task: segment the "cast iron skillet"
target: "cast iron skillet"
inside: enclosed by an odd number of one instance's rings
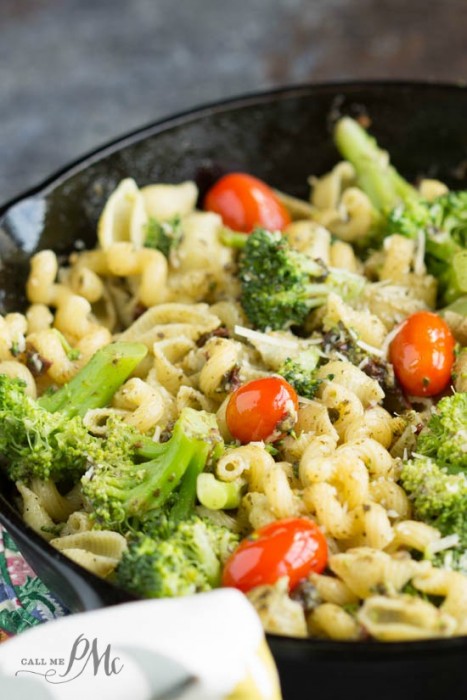
[[[161,181],[174,183],[195,178],[203,188],[224,171],[238,169],[255,174],[272,185],[299,197],[307,195],[307,175],[325,173],[338,159],[330,137],[330,122],[339,113],[370,115],[373,132],[390,152],[395,164],[410,179],[422,175],[437,176],[455,188],[467,188],[467,89],[459,86],[412,83],[353,83],[294,87],[211,105],[152,124],[83,158],[43,184],[0,209],[0,313],[17,309],[24,302],[23,291],[29,255],[48,246],[61,253],[69,252],[78,240],[93,246],[98,215],[106,198],[122,177],[133,176],[140,185]],[[363,700],[436,700],[467,697],[467,637],[438,641],[385,644],[372,642],[354,643],[268,637],[278,666],[286,699],[339,700],[342,696]],[[88,610],[133,599],[126,592],[86,572],[50,546],[24,524],[6,496],[0,495],[0,521],[9,529],[28,561],[51,589],[74,611]]]

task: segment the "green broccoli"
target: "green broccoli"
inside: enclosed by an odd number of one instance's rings
[[[458,542],[455,548],[447,552],[441,552],[434,557],[434,562],[440,565],[467,571],[467,440],[467,394],[461,393],[441,399],[427,426],[418,437],[412,458],[404,463],[400,475],[401,484],[413,502],[416,517],[439,529],[443,536],[458,535]]]
[[[435,460],[437,464],[445,468],[452,474],[463,470],[467,475],[467,393],[462,392],[445,397],[439,401],[426,427],[422,431],[418,437],[416,451]]]
[[[96,526],[116,530],[124,530],[133,519],[140,521],[166,504],[174,490],[179,486],[178,495],[174,510],[178,519],[182,519],[193,506],[196,494],[196,479],[206,465],[211,454],[222,442],[214,415],[188,408],[183,409],[175,425],[170,439],[163,443],[143,444],[137,455],[150,458],[143,462],[124,456],[117,460],[103,461],[95,460],[82,479],[82,488],[86,506],[93,515]]]
[[[304,254],[295,250],[290,246],[287,237],[278,232],[270,232],[263,229],[256,229],[248,238],[240,261],[241,303],[246,314],[253,326],[262,330],[271,329],[276,330],[295,325],[302,326],[311,309],[324,305],[330,292],[337,292],[347,301],[358,298],[365,284],[364,277],[342,270],[330,270],[320,261],[311,259]]]
[[[181,220],[179,216],[175,216],[174,218],[168,221],[161,222],[151,217],[146,227],[146,236],[144,246],[160,250],[168,259],[172,250],[174,250],[179,246],[183,236],[183,232],[181,226]]]
[[[224,246],[229,247],[235,249],[243,249],[247,242],[249,234],[248,233],[238,232],[225,227],[223,227],[220,232],[219,237],[220,241]]]
[[[388,234],[397,233],[416,240],[420,231],[425,232],[425,260],[428,271],[439,280],[443,304],[449,304],[467,292],[467,191],[453,191],[439,197],[432,202],[419,200],[409,201],[394,208],[388,216]]]
[[[170,501],[172,519],[182,519],[191,513],[195,502],[197,478],[211,458],[215,459],[224,447],[214,415],[185,408],[180,415],[167,442],[157,443],[117,418],[107,420],[105,439],[90,435],[81,417],[87,409],[105,406],[113,394],[146,353],[145,345],[121,342],[102,348],[70,382],[55,393],[35,401],[26,395],[24,382],[0,374],[0,450],[7,475],[13,480],[29,481],[35,478],[67,483],[75,482],[81,477],[84,500],[96,526],[124,530],[134,521],[140,522],[149,514],[165,506]]]
[[[152,529],[147,533],[140,532],[130,538],[129,545],[115,573],[115,581],[125,589],[140,596],[152,598],[181,596],[209,590],[220,585],[222,565],[238,543],[239,537],[226,528],[192,514],[189,518],[179,521],[162,516],[154,523]]]
[[[140,504],[126,515],[130,529],[128,549],[124,555],[115,573],[115,581],[128,591],[144,597],[169,597],[186,595],[220,586],[221,566],[238,543],[239,537],[225,527],[217,525],[196,515],[194,509],[197,491],[208,491],[212,496],[212,486],[202,481],[203,477],[216,481],[212,473],[202,473],[209,451],[215,460],[223,446],[215,426],[214,416],[186,408],[175,426],[173,435],[167,446],[172,441],[171,451],[178,450],[178,459],[172,460],[172,470],[167,479],[167,471],[159,468],[159,472],[167,480],[154,490],[155,484],[147,481],[145,487],[151,500],[157,495],[156,502],[160,502],[158,490],[177,483],[178,477],[172,482],[173,466],[188,462],[178,487],[170,493],[159,507],[148,510]],[[230,506],[237,506],[239,502],[239,488],[232,494],[228,487],[225,494],[235,499]],[[216,482],[221,489],[232,485]]]
[[[376,210],[381,216],[386,217],[393,208],[402,202],[419,199],[418,193],[396,170],[390,163],[388,154],[380,148],[375,139],[368,134],[356,121],[349,117],[343,117],[336,123],[334,131],[334,140],[341,155],[352,164],[356,172],[358,186],[366,193]]]
[[[51,479],[60,480],[66,475],[75,482],[88,467],[88,446],[92,440],[80,417],[69,418],[59,413],[50,413],[42,408],[32,399],[25,394],[25,384],[19,380],[9,378],[5,375],[0,375],[0,420],[2,428],[0,432],[0,449],[1,459],[8,476],[13,480],[27,481],[34,476],[44,480]]]
[[[441,313],[445,314],[449,312],[456,314],[462,317],[467,317],[467,295],[463,295],[465,296],[460,297],[443,309]]]
[[[145,345],[130,343],[115,343],[99,350],[85,367],[65,386],[52,395],[43,397],[37,401],[26,395],[24,382],[0,374],[0,448],[1,460],[8,476],[13,480],[28,481],[32,478],[76,481],[93,461],[101,459],[103,455],[103,441],[90,435],[83,423],[81,416],[87,409],[105,406],[117,388],[121,385],[147,352]],[[135,435],[132,443],[139,443]]]
[[[59,411],[64,417],[83,416],[90,409],[99,408],[107,405],[119,387],[123,384],[147,353],[147,347],[141,343],[115,342],[101,348],[96,352],[85,366],[66,384],[57,391],[50,393],[46,393],[38,399],[38,404],[47,411],[54,412]]]
[[[440,287],[440,301],[442,305],[449,304],[467,291],[467,191],[450,192],[437,198],[432,202],[425,201],[415,189],[390,164],[387,153],[381,150],[375,140],[353,119],[346,117],[338,121],[335,128],[335,142],[340,152],[355,168],[359,187],[367,194],[373,205],[378,223],[375,227],[375,237],[397,233],[416,240],[422,231],[425,235],[425,261],[429,273],[438,279]]]
[[[238,508],[240,505],[246,481],[241,477],[228,482],[217,480],[213,473],[207,472],[199,474],[196,483],[196,494],[201,505],[211,510],[231,509]]]
[[[413,502],[415,514],[417,518],[439,529],[443,535],[457,534],[459,538],[459,545],[467,549],[467,477],[463,472],[451,474],[429,457],[416,453],[412,458],[404,463],[400,475],[401,484]]]
[[[298,395],[306,398],[313,399],[322,381],[313,375],[318,365],[320,357],[320,352],[316,346],[300,353],[294,358],[287,358],[277,372],[294,388]]]

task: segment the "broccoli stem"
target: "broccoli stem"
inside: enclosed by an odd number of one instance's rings
[[[233,248],[242,249],[246,246],[249,234],[233,231],[229,229],[223,228],[220,233],[219,236],[221,243],[225,246]]]
[[[197,491],[197,480],[204,468],[210,451],[210,447],[206,442],[204,450],[199,451],[188,467],[182,479],[178,493],[177,501],[170,511],[170,518],[173,520],[182,520],[186,519],[192,514],[196,499]]]
[[[456,300],[447,306],[442,310],[442,313],[450,312],[458,314],[461,316],[467,316],[467,295],[455,299]]]
[[[53,413],[59,411],[65,416],[70,418],[77,415],[84,416],[89,409],[100,408],[108,404],[117,390],[126,380],[138,365],[148,352],[145,345],[138,343],[115,342],[98,350],[87,364],[65,385],[53,394],[46,394],[38,399],[38,404],[46,410]]]
[[[132,488],[127,506],[129,512],[137,514],[140,509],[148,509],[148,504],[151,510],[162,507],[176,487],[181,483],[176,503],[172,515],[181,518],[193,508],[196,494],[196,482],[198,474],[203,470],[213,446],[212,438],[216,437],[217,429],[213,416],[185,408],[175,426],[170,440],[158,446],[159,455],[151,461],[141,465],[149,475],[149,479]]]
[[[144,469],[149,475],[149,479],[131,489],[128,511],[137,515],[141,508],[145,510],[148,502],[148,495],[151,494],[150,502],[151,510],[159,508],[166,502],[173,490],[177,487],[195,455],[195,443],[176,427],[170,441],[164,444],[167,450],[160,457],[144,464]]]
[[[338,294],[348,302],[359,297],[364,287],[366,282],[363,276],[343,270],[333,268],[326,277],[324,282],[312,283],[308,283],[305,287],[307,298],[307,304],[310,309],[318,307],[325,303],[330,293],[333,292]]]
[[[200,502],[203,506],[212,510],[229,509],[237,508],[240,504],[242,494],[242,490],[245,483],[243,479],[237,479],[231,482],[222,482],[216,479],[214,475],[210,473],[203,473],[198,476],[197,481],[197,495]]]
[[[398,204],[401,200],[406,201],[412,198],[419,199],[419,195],[413,187],[390,165],[387,153],[378,147],[376,140],[372,137],[354,120],[348,117],[344,117],[337,122],[334,135],[336,145],[342,156],[354,166],[357,175],[358,185],[367,195],[378,211],[386,213]]]
[[[456,253],[452,259],[452,266],[451,283],[447,288],[445,296],[447,303],[454,301],[460,296],[458,295],[467,293],[467,249]]]

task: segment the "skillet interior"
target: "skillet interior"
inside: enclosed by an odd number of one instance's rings
[[[203,188],[216,173],[235,168],[258,175],[274,186],[301,197],[307,194],[307,175],[324,173],[338,158],[330,137],[329,122],[338,111],[353,114],[367,112],[372,121],[372,131],[391,154],[394,163],[411,180],[422,174],[439,177],[455,188],[467,188],[467,88],[424,84],[371,83],[296,87],[205,107],[158,123],[126,137],[79,161],[45,183],[0,209],[0,314],[16,309],[24,303],[23,291],[30,254],[47,246],[63,253],[69,252],[78,240],[93,246],[97,219],[106,198],[121,178],[131,176],[141,185],[159,181],[172,182],[196,178]],[[388,700],[396,694],[400,700],[452,698],[467,698],[467,677],[463,668],[467,650],[467,638],[438,641],[388,644],[374,643],[343,643],[313,640],[268,638],[279,668],[286,698],[307,698],[319,693],[320,700],[335,700],[348,693],[354,698]],[[5,497],[0,494],[0,522],[7,526],[35,570],[72,610],[90,609],[131,599],[130,595],[88,573],[56,551],[26,527]]]

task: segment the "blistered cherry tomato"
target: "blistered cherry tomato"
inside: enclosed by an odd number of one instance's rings
[[[454,358],[455,340],[447,323],[439,316],[433,312],[420,311],[407,318],[390,345],[389,354],[397,378],[406,392],[411,395],[421,397],[427,397],[435,395],[444,390],[450,381]]]
[[[298,397],[292,386],[281,377],[277,376],[271,376],[248,382],[241,386],[231,395],[226,408],[226,416],[227,426],[232,436],[242,443],[247,443],[253,441],[264,441],[273,442],[281,438],[293,428],[297,419],[298,403]]]
[[[282,230],[291,220],[287,211],[274,192],[267,184],[253,176],[242,173],[232,173],[221,177],[208,192],[204,201],[204,209],[218,213],[222,218],[225,225],[237,231],[250,233],[255,227],[263,227],[269,230]]]
[[[245,592],[259,585],[274,584],[280,577],[289,576],[289,590],[293,590],[301,580],[313,571],[319,573],[324,570],[327,560],[327,544],[323,534],[314,522],[303,518],[289,518],[271,523],[257,530],[249,537],[243,540],[226,562],[223,574],[223,585],[237,588]]]

